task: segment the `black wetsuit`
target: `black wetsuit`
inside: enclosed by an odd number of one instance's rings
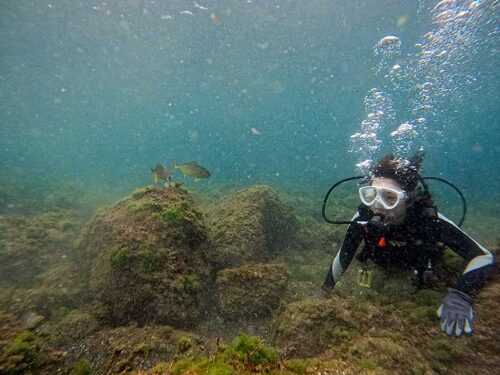
[[[329,270],[323,286],[324,289],[332,289],[353,258],[360,244],[364,239],[364,247],[357,257],[360,261],[372,260],[377,264],[384,266],[393,266],[405,269],[415,269],[420,277],[429,260],[433,261],[440,256],[439,245],[443,244],[453,250],[468,263],[466,268],[454,287],[470,295],[483,285],[494,264],[494,257],[489,251],[470,237],[451,221],[436,211],[434,207],[424,207],[416,204],[408,207],[405,219],[401,224],[385,226],[373,221],[374,215],[367,206],[361,205],[352,220],[366,223],[353,223],[349,225],[344,241]]]

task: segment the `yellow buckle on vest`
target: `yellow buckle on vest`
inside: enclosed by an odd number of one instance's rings
[[[373,271],[371,271],[363,269],[359,269],[358,272],[356,281],[359,286],[367,288],[371,288],[373,279]]]

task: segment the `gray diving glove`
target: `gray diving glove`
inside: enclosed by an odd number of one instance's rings
[[[472,334],[473,330],[472,322],[474,317],[474,312],[472,307],[473,301],[472,297],[463,292],[449,287],[448,293],[443,300],[442,304],[437,311],[438,318],[441,318],[441,330],[451,336],[462,336],[463,332],[469,335]]]

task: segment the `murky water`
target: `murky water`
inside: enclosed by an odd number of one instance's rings
[[[401,373],[473,373],[498,367],[496,303],[499,295],[498,276],[478,295],[479,318],[477,334],[469,341],[449,340],[440,330],[435,311],[453,277],[464,271],[460,259],[448,252],[439,259],[441,285],[416,293],[410,281],[416,270],[408,268],[404,276],[393,270],[366,269],[355,261],[330,300],[319,299],[317,294],[345,233],[345,227],[325,225],[320,215],[323,196],[331,184],[345,177],[367,173],[371,164],[390,152],[403,162],[424,149],[423,175],[443,177],[459,186],[469,202],[465,230],[498,253],[499,198],[498,161],[500,154],[499,0],[341,1],[317,0],[139,0],[105,1],[4,1],[0,8],[0,364],[0,372],[19,374],[29,370],[42,373],[176,373],[359,373],[366,370]],[[336,220],[349,220],[359,202],[354,181],[337,189],[327,209]],[[462,213],[461,198],[449,187],[434,181],[428,181],[439,210],[457,221]],[[290,357],[313,357],[323,353],[318,361],[290,362]],[[239,331],[262,337],[239,336],[229,344]]]
[[[25,1],[5,3],[0,14],[0,31],[2,36],[0,106],[2,122],[0,143],[2,184],[24,189],[26,195],[55,184],[72,184],[82,190],[123,192],[150,182],[150,170],[154,165],[195,160],[213,172],[212,184],[249,184],[256,183],[313,185],[321,189],[339,177],[355,173],[357,163],[378,158],[389,151],[405,156],[423,147],[426,151],[425,172],[444,175],[463,186],[472,196],[499,190],[495,170],[498,155],[498,1],[426,1],[403,3],[396,1],[367,2],[287,1],[128,1],[120,2]]]

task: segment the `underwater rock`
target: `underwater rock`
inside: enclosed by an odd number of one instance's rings
[[[56,265],[63,259],[71,256],[73,249],[72,244],[81,226],[83,218],[80,214],[72,210],[55,209],[32,217],[10,216],[0,216],[0,282],[26,286],[31,284],[38,275]]]
[[[335,297],[331,299],[310,299],[291,303],[284,307],[274,319],[275,343],[284,355],[294,357],[303,357],[317,355],[333,344],[337,345],[359,334],[359,330],[368,322],[378,316],[379,312],[372,306],[364,301],[351,301]]]
[[[289,273],[285,266],[274,264],[249,264],[239,268],[227,269],[218,272],[216,281],[218,301],[218,312],[226,321],[253,321],[269,317],[279,305],[284,296],[289,278]]]
[[[260,262],[268,260],[275,256],[293,242],[297,228],[297,222],[290,209],[283,204],[274,190],[266,185],[259,185],[238,191],[229,196],[213,204],[208,213],[209,230],[213,245],[210,251],[210,257],[216,268],[236,267],[249,262]]]
[[[140,324],[152,323],[173,324],[184,326],[192,325],[203,312],[203,294],[210,270],[208,261],[205,255],[205,246],[206,231],[200,212],[195,208],[192,198],[187,191],[177,185],[166,188],[149,187],[141,189],[114,205],[99,211],[83,233],[78,248],[83,268],[87,275],[87,283],[95,301],[101,303],[107,311],[105,323],[112,325],[124,325],[134,321]]]
[[[56,322],[51,324],[48,331],[51,344],[64,350],[67,350],[73,346],[78,342],[82,342],[87,337],[97,332],[101,328],[98,321],[95,316],[95,306],[89,306],[85,309],[69,311],[63,318]]]
[[[23,329],[28,330],[34,329],[35,328],[41,324],[45,318],[42,316],[35,313],[31,311],[26,311],[28,312],[23,313],[20,318],[21,324]]]
[[[189,357],[181,359],[171,363],[162,363],[158,364],[152,369],[150,374],[215,374],[220,375],[243,374],[274,374],[283,373],[279,370],[284,366],[279,360],[279,357],[274,348],[266,345],[260,337],[239,334],[230,344],[217,344],[216,353],[210,357],[206,356]]]
[[[84,337],[79,337],[77,346],[71,339],[56,338],[55,334],[52,343],[58,350],[67,351],[66,361],[67,365],[83,359],[87,361],[95,374],[116,374],[132,370],[146,370],[151,368],[159,362],[170,362],[175,358],[181,358],[200,354],[206,351],[208,346],[207,342],[198,335],[176,330],[168,326],[148,325],[140,327],[134,325],[114,328],[104,328]],[[58,328],[62,330],[64,326],[69,327],[70,320]],[[71,334],[79,334],[74,329]]]
[[[351,358],[350,363],[362,370],[375,370],[375,373],[385,374],[389,373],[402,374],[428,374],[433,373],[430,366],[420,351],[397,335],[393,335],[387,332],[380,332],[375,336],[363,336],[357,337],[350,341],[345,354],[346,358]]]
[[[35,374],[53,374],[60,373],[61,366],[65,355],[64,353],[56,351],[45,343],[43,338],[30,331],[22,331],[9,338],[9,340],[3,341],[3,336],[0,340],[0,373],[8,375]]]
[[[54,190],[47,195],[44,200],[45,205],[49,207],[55,207],[63,209],[71,209],[80,210],[85,208],[83,200],[84,195],[82,191],[73,186],[69,185],[63,185]]]
[[[48,270],[35,278],[33,287],[18,287],[10,289],[8,294],[4,295],[0,294],[0,311],[4,310],[18,317],[22,320],[24,316],[33,312],[42,315],[43,318],[50,319],[56,318],[79,305],[85,300],[84,292],[82,288],[82,281],[79,274],[79,269],[67,261]]]

